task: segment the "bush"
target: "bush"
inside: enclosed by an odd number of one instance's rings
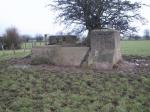
[[[6,31],[6,32],[3,38],[4,38],[4,45],[5,49],[20,49],[21,47],[21,37],[20,37],[18,32],[16,28],[8,28]]]

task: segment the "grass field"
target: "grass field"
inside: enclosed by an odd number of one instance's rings
[[[67,70],[61,69],[57,70],[48,68],[48,70],[37,67],[33,68],[32,67],[21,69],[22,68],[17,68],[9,63],[0,61],[0,112],[150,112],[150,92],[149,94],[150,86],[150,74],[147,73],[143,74],[136,74],[104,73],[100,72],[88,71],[79,72],[72,70]]]
[[[3,60],[13,58],[24,57],[30,54],[31,54],[31,50],[26,50],[24,53],[24,50],[16,50],[14,55],[14,52],[12,50],[8,50],[6,51],[0,51],[0,60]]]
[[[131,55],[146,56],[150,56],[150,41],[146,40],[144,41],[122,41],[121,44],[122,49],[121,47],[122,54],[127,55]]]
[[[43,42],[39,43],[41,42],[37,42],[35,43],[26,43],[26,50],[27,49],[31,49],[33,44],[34,47],[35,46],[44,46],[46,44]],[[22,44],[22,49],[24,49],[25,47],[25,43]]]
[[[21,67],[21,65],[14,65],[6,59],[19,57],[23,57],[31,53],[31,44],[27,44],[28,50],[17,50],[15,54],[11,51],[0,51],[0,112],[150,112],[150,78],[150,72],[132,73],[128,73],[124,72],[119,73],[115,72],[105,72],[89,70],[83,70],[72,68],[63,68],[45,67],[43,65],[39,66],[35,66]],[[131,55],[150,56],[150,41],[122,41],[122,50],[123,54],[127,55]]]
[[[146,56],[150,56],[150,41],[122,41],[121,44],[121,51],[123,55],[134,55],[146,57]],[[16,54],[13,53],[13,51],[3,51],[5,52],[0,51],[0,60],[6,59],[14,57],[23,57],[30,54],[31,53],[32,43],[27,43],[26,45],[26,49],[27,49],[25,53],[23,49],[25,45],[24,43],[22,46],[22,50],[16,50]],[[40,43],[36,43],[36,46],[42,46],[45,44],[43,43],[40,45]]]
[[[25,45],[25,44],[22,44],[22,49],[20,50],[15,50],[15,54],[14,55],[14,51],[10,50],[0,51],[0,60],[9,59],[11,58],[24,57],[30,54],[31,54],[32,43],[27,43],[26,45],[26,49],[24,51]],[[35,46],[42,46],[45,44],[43,43],[40,44],[38,41]]]

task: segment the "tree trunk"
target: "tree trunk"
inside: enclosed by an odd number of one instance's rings
[[[91,37],[90,33],[91,35],[91,30],[89,30],[88,33],[86,41],[86,46],[91,47]]]
[[[17,53],[15,51],[15,47],[13,43],[12,42],[11,49],[13,50],[13,54]]]

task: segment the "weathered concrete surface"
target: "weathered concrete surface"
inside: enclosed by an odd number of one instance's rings
[[[118,62],[122,61],[122,58],[120,50],[120,34],[118,31],[112,30],[94,30],[90,33],[91,43],[91,49],[90,49],[87,47],[68,47],[61,45],[52,45],[41,47],[37,47],[32,49],[32,62],[36,64],[46,63],[50,64],[68,66],[81,66],[90,67],[98,69],[111,69],[117,65],[118,63]]]
[[[45,63],[57,65],[70,66],[80,66],[89,48],[87,47],[64,47],[57,45],[49,45],[51,46],[37,47],[32,49],[32,63],[34,64],[38,64]]]
[[[75,44],[76,44],[77,40],[77,37],[73,35],[57,35],[55,36],[49,36],[49,45],[55,45],[53,44],[62,45]]]
[[[94,30],[90,33],[91,43],[91,51],[88,61],[88,65],[98,69],[112,69],[114,65],[118,63],[118,62],[122,60],[122,58],[120,50],[120,33],[118,31],[112,30]]]

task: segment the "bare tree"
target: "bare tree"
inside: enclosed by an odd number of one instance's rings
[[[21,38],[16,28],[9,28],[5,30],[7,31],[6,32],[4,36],[5,39],[4,40],[5,46],[6,44],[7,49],[20,49],[21,47]]]
[[[127,31],[136,31],[136,28],[130,25],[130,22],[135,21],[139,21],[143,23],[145,19],[139,14],[139,11],[142,5],[141,3],[137,2],[132,2],[129,0],[54,0],[53,4],[51,4],[52,8],[59,12],[58,18],[60,22],[64,22],[66,24],[70,26],[72,24],[76,24],[80,26],[80,30],[79,32],[86,30],[90,31],[94,29],[112,28],[113,28],[122,32],[123,33]]]

